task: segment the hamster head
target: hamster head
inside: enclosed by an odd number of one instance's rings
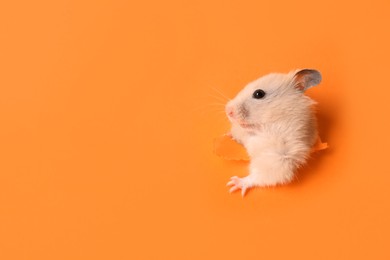
[[[290,72],[286,74],[276,73],[272,73],[264,76],[250,83],[231,100],[227,103],[225,109],[228,119],[233,123],[239,124],[242,128],[249,129],[255,129],[264,124],[271,123],[280,120],[286,119],[293,115],[299,114],[306,110],[315,102],[303,94],[305,90],[313,86],[318,85],[321,81],[321,75],[317,70],[304,69]]]

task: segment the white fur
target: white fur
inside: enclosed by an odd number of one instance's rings
[[[228,117],[232,124],[231,133],[233,138],[244,145],[251,159],[249,169],[249,175],[243,178],[232,177],[228,185],[233,186],[230,191],[241,189],[243,196],[248,188],[259,186],[271,186],[290,182],[294,176],[294,172],[298,167],[306,162],[312,147],[317,139],[317,130],[315,117],[312,107],[315,102],[305,95],[297,86],[301,82],[308,84],[309,80],[304,77],[297,77],[299,70],[285,74],[273,73],[260,78],[250,83],[232,100],[226,106]],[[264,90],[267,94],[261,99],[252,98],[253,92],[258,89]],[[316,73],[318,84],[322,76],[316,71],[312,71]],[[228,114],[233,111],[233,116]]]

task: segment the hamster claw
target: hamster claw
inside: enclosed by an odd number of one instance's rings
[[[231,193],[239,189],[239,187],[235,186],[234,186],[230,188],[229,192]]]
[[[246,194],[246,192],[248,187],[247,186],[243,186],[241,189],[241,194],[243,198]]]
[[[247,191],[248,187],[248,185],[244,182],[244,178],[240,178],[236,176],[233,176],[227,184],[227,186],[232,186],[229,191],[231,193],[239,189],[241,189],[241,193],[242,197],[244,197]]]

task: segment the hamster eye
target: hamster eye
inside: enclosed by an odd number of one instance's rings
[[[258,99],[260,99],[264,97],[266,93],[261,89],[256,90],[253,94],[253,98]]]

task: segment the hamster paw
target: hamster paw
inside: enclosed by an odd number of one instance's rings
[[[241,189],[241,193],[242,197],[244,197],[246,193],[247,189],[251,187],[248,182],[247,179],[247,177],[242,178],[236,177],[238,176],[233,176],[232,178],[231,176],[229,183],[228,181],[227,186],[232,186],[229,191],[231,193],[239,189]]]

